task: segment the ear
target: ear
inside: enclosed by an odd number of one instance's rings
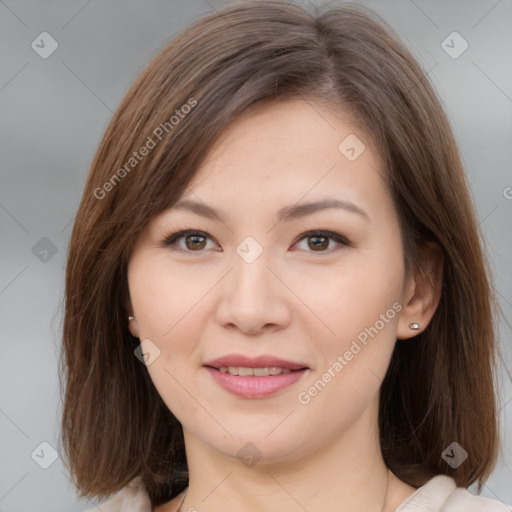
[[[434,242],[426,242],[419,249],[419,259],[418,263],[411,272],[404,287],[403,306],[398,323],[397,339],[408,339],[425,330],[432,318],[440,301],[443,281],[443,271],[444,257],[441,248]],[[408,326],[412,323],[416,323],[420,326],[419,330],[413,330]]]
[[[127,298],[125,302],[126,320],[128,323],[128,327],[131,334],[133,336],[136,338],[140,338],[139,332],[139,328],[136,317],[131,320],[128,319],[128,316],[135,317],[132,306],[130,298]]]

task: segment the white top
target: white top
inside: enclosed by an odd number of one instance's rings
[[[473,495],[465,488],[457,487],[455,481],[450,477],[443,475],[437,475],[419,488],[398,507],[394,512],[512,512],[512,508],[496,500]],[[102,512],[153,512],[150,499],[141,483],[138,476],[112,498],[100,506]],[[98,512],[98,507],[84,511],[87,512]]]

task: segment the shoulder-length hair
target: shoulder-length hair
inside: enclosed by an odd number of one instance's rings
[[[474,209],[456,143],[446,115],[424,71],[385,22],[368,9],[331,5],[303,7],[283,1],[256,0],[228,5],[190,25],[163,48],[136,79],[119,106],[106,131],[92,163],[72,232],[67,260],[61,370],[67,388],[63,391],[62,440],[68,467],[81,496],[106,498],[140,475],[154,506],[168,501],[184,489],[188,477],[182,429],[157,392],[144,365],[133,355],[139,340],[130,336],[127,325],[127,265],[135,240],[150,219],[175,204],[216,140],[240,114],[258,102],[300,97],[351,113],[379,151],[401,226],[406,268],[422,271],[420,249],[425,242],[438,244],[445,260],[440,302],[429,326],[412,340],[397,342],[380,393],[379,428],[382,453],[387,466],[402,480],[417,488],[438,473],[452,476],[458,485],[466,487],[478,479],[480,490],[496,463],[499,445],[495,384],[496,375],[495,300]],[[454,440],[468,452],[468,458],[456,469],[450,468],[441,455]]]

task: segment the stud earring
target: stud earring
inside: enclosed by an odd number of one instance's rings
[[[128,316],[128,320],[130,321],[134,320],[134,317],[132,316]]]
[[[410,329],[414,330],[418,330],[420,329],[420,325],[417,323],[410,323],[409,326]]]

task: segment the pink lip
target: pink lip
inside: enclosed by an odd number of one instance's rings
[[[235,376],[228,373],[224,373],[217,369],[207,366],[206,368],[220,386],[233,394],[245,398],[264,398],[272,395],[296,382],[307,372],[308,368],[299,369],[290,373],[283,374],[264,377],[252,376]],[[239,365],[230,365],[233,366],[241,366]]]
[[[307,368],[307,365],[286,360],[281,359],[270,355],[263,355],[255,357],[250,357],[239,354],[230,354],[204,363],[204,366],[212,367],[218,369],[222,367],[236,366],[253,368],[274,367],[284,368],[292,370],[299,370]]]
[[[263,355],[255,357],[251,357],[239,354],[231,354],[204,363],[204,365],[217,383],[224,389],[235,395],[245,398],[264,398],[274,394],[298,381],[309,369],[307,365],[286,360],[269,355]],[[237,376],[221,372],[219,368],[232,366],[237,367],[260,368],[271,367],[286,368],[292,372],[278,375],[270,375],[265,377],[253,376]]]
[[[219,386],[233,394],[245,398],[264,398],[270,396],[295,383],[304,375],[309,368],[305,364],[297,363],[269,355],[265,355],[254,357],[245,356],[241,354],[232,354],[203,363]],[[293,371],[290,373],[283,373],[280,375],[270,375],[267,377],[248,376],[242,377],[221,372],[218,368],[226,368],[230,366],[242,366],[248,368],[286,368]]]

